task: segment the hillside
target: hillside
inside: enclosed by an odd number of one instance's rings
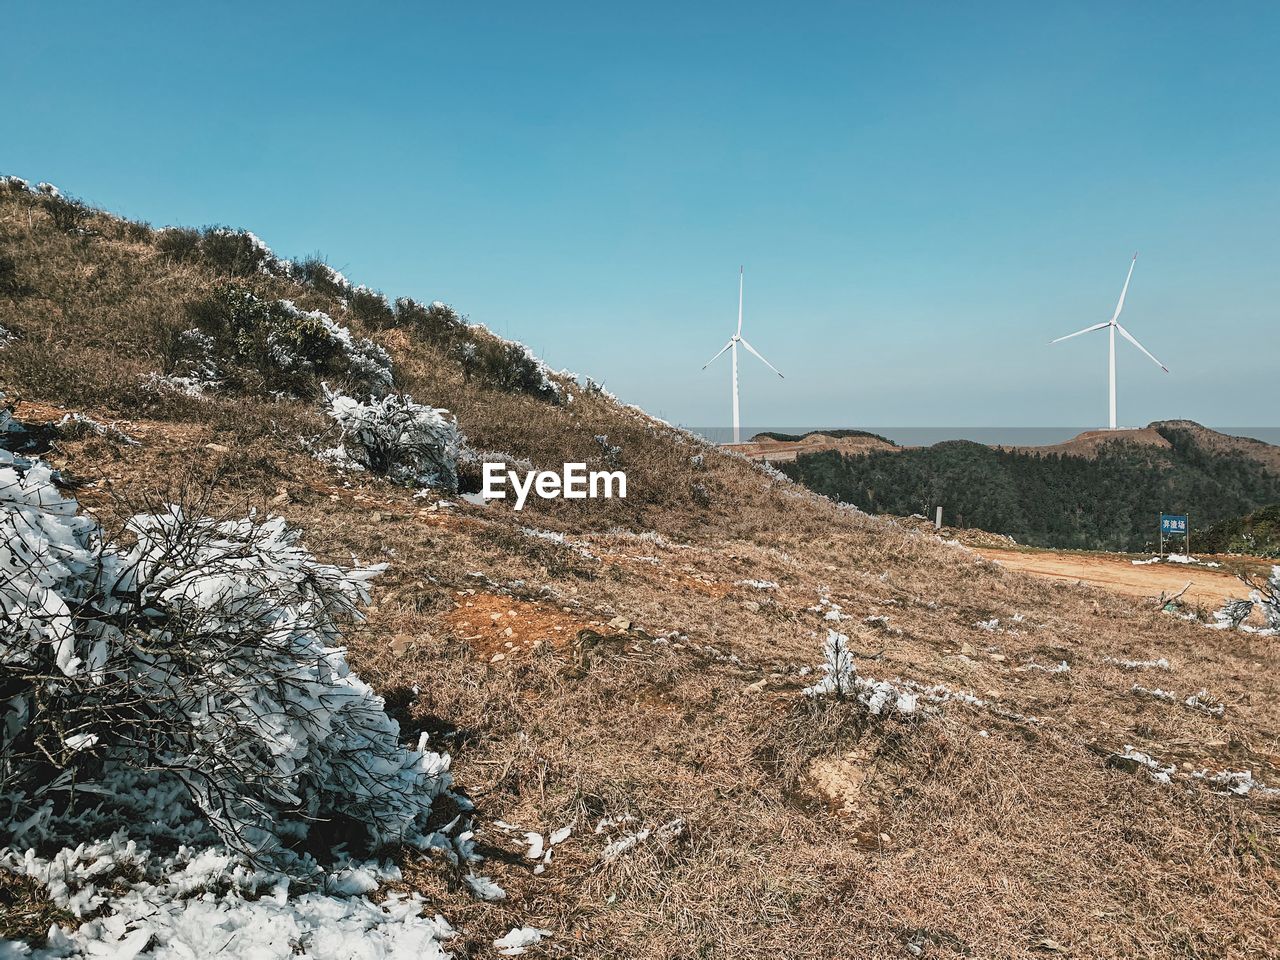
[[[1187,421],[1167,421],[1119,434],[1092,431],[1065,443],[1043,448],[994,448],[965,441],[942,442],[931,447],[869,452],[866,456],[847,456],[837,450],[803,455],[782,467],[789,476],[815,491],[877,514],[930,514],[941,504],[948,522],[957,527],[973,527],[1013,537],[1021,543],[1051,548],[1137,551],[1153,549],[1158,535],[1157,515],[1162,512],[1190,515],[1194,532],[1220,521],[1280,502],[1280,448],[1257,441],[1223,435]]]
[[[365,910],[355,928],[368,955],[493,957],[507,932],[533,928],[529,956],[648,957],[1274,957],[1280,933],[1280,793],[1280,709],[1271,679],[1280,665],[1275,638],[1254,630],[1208,630],[1204,610],[1169,616],[1149,602],[1010,572],[963,548],[832,503],[739,456],[718,450],[538,361],[439,304],[390,299],[351,284],[319,261],[286,265],[238,230],[156,230],[11,183],[0,187],[0,384],[14,410],[4,421],[6,532],[18,544],[23,517],[70,523],[61,499],[13,511],[24,457],[37,456],[127,558],[134,542],[124,518],[177,501],[193,515],[281,517],[321,562],[387,564],[369,580],[365,620],[343,628],[345,659],[383,699],[406,748],[421,741],[448,758],[454,792],[437,795],[425,827],[449,839],[445,848],[390,847],[378,869],[326,865],[365,824],[350,814],[277,831],[328,871],[322,884],[268,882],[238,899],[226,876],[163,888],[187,907],[232,904],[189,935],[209,938],[194,955],[227,955],[277,922],[235,927],[237,917],[347,898]],[[99,955],[159,956],[172,931],[124,911],[143,856],[94,872],[40,833],[49,813],[12,818],[11,758],[0,755],[0,888],[0,937],[42,944],[51,925],[99,939]],[[406,395],[451,415],[419,413],[435,436],[461,435],[429,479],[331,455],[358,432],[336,435],[326,387],[360,397]],[[554,468],[569,460],[627,472],[627,498],[476,504],[453,492],[453,452],[461,490],[474,489],[481,459]],[[1025,456],[953,444],[938,450],[959,482],[1011,503],[1025,478],[992,467]],[[0,698],[23,682],[9,652],[25,635],[31,608],[11,603],[0,648]],[[892,464],[925,465],[913,451],[811,462],[874,465],[875,506],[896,493]],[[153,830],[156,812],[126,817],[107,808],[83,842]],[[419,914],[447,919],[410,952],[376,952]],[[249,956],[337,955],[284,935]],[[820,691],[831,628],[848,638],[844,666],[826,672],[837,692]],[[92,780],[110,766],[94,757],[67,802],[96,803]],[[1253,474],[1234,482],[1238,501],[1275,489]],[[79,762],[74,750],[40,759],[54,769]],[[59,933],[47,942],[64,956],[80,950]],[[200,863],[241,856],[216,846]],[[845,687],[850,652],[861,680]],[[154,849],[172,858],[176,832]],[[337,568],[305,566],[321,582]],[[135,596],[143,620],[157,611]]]

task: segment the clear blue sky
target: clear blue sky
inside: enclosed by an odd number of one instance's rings
[[[1141,252],[1123,321],[1174,372],[1168,377],[1123,342],[1119,354],[1121,423],[1186,416],[1212,425],[1276,425],[1280,302],[1280,7],[1273,3],[981,3],[775,4],[340,4],[298,3],[5,5],[0,43],[0,171],[53,182],[97,205],[160,225],[222,223],[254,230],[284,256],[320,252],[353,279],[395,294],[448,301],[472,319],[530,344],[556,366],[594,375],[622,397],[684,425],[728,422],[728,364],[698,372],[732,330],[738,264],[746,264],[746,336],[789,377],[781,382],[749,356],[743,361],[743,420],[750,425],[1098,425],[1106,419],[1106,347],[1103,333],[1048,347],[1049,339],[1109,317],[1133,250]]]

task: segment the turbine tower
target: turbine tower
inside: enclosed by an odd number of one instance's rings
[[[702,367],[703,371],[727,350],[731,350],[732,373],[733,443],[741,443],[740,432],[739,394],[738,385],[738,356],[737,349],[739,342],[747,350],[782,378],[782,374],[745,340],[742,335],[743,311],[743,269],[740,265],[738,319],[736,332],[721,350]]]
[[[1121,293],[1112,318],[1108,321],[1096,324],[1066,336],[1052,340],[1051,345],[1080,335],[1107,328],[1109,333],[1109,425],[1112,430],[1117,429],[1116,374],[1116,335],[1117,331],[1165,372],[1169,373],[1168,368],[1143,347],[1118,321],[1124,305],[1127,292],[1137,257],[1135,252]]]

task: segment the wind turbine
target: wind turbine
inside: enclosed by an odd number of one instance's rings
[[[742,337],[743,309],[743,269],[740,265],[738,320],[736,332],[721,350],[702,367],[703,371],[727,350],[731,350],[732,372],[733,443],[741,443],[740,432],[738,377],[738,356],[737,349],[739,342],[747,350],[782,378],[782,374],[771,364]]]
[[[1127,292],[1138,254],[1135,252],[1123,287],[1112,318],[1108,321],[1096,324],[1066,336],[1052,340],[1051,344],[1105,328],[1109,330],[1110,349],[1109,356],[1110,392],[1110,429],[1117,430],[1116,375],[1115,335],[1117,331],[1163,370],[1169,374],[1168,368],[1143,347],[1119,322],[1119,317],[1123,308]]]

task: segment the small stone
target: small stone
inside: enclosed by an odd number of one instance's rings
[[[756,601],[748,600],[743,605],[745,609],[751,612],[758,612],[760,609],[760,604]]]
[[[492,663],[498,663],[506,658],[506,654],[500,652],[494,654],[489,661],[492,665]]]
[[[609,621],[608,626],[616,629],[625,631],[631,629],[631,620],[618,616]]]

